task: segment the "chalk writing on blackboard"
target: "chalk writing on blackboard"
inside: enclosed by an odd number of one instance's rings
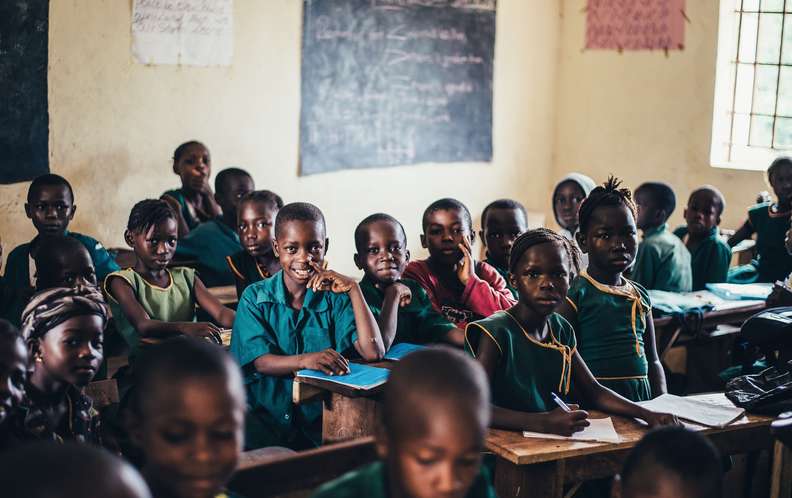
[[[684,45],[684,0],[589,0],[587,6],[586,49],[643,50],[652,50],[656,49],[667,50],[682,49]]]
[[[135,61],[146,64],[174,64],[206,66],[211,65],[230,65],[233,53],[233,0],[135,0],[133,5],[132,24],[132,51]]]
[[[490,161],[492,157],[492,79],[495,27],[495,0],[304,0],[300,158],[302,175],[349,168],[360,168],[431,162]]]

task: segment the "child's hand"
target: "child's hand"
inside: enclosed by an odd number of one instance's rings
[[[412,296],[410,288],[401,282],[394,282],[385,289],[385,300],[394,299],[398,301],[400,307],[405,307],[411,302]]]
[[[677,426],[682,425],[676,416],[671,414],[654,412],[649,411],[645,414],[644,419],[651,428],[662,426],[674,425]]]
[[[355,281],[348,277],[340,274],[332,270],[324,269],[314,262],[310,263],[315,272],[314,276],[308,282],[307,287],[311,289],[315,292],[320,291],[330,291],[334,293],[345,293],[350,291],[355,285]]]
[[[200,338],[207,338],[219,344],[222,344],[221,331],[222,329],[212,323],[206,322],[196,322],[194,323],[187,323],[181,328],[181,332],[185,335]]]
[[[300,364],[301,369],[309,369],[318,370],[328,375],[343,375],[350,372],[348,360],[335,350],[331,349],[326,349],[320,352],[303,354]]]
[[[468,236],[464,236],[463,241],[458,246],[463,254],[463,258],[461,262],[457,264],[456,271],[458,278],[463,285],[467,285],[469,279],[473,276],[475,264],[472,254],[471,243]]]
[[[544,432],[549,433],[556,434],[567,437],[571,436],[575,433],[581,431],[591,423],[588,420],[588,412],[579,409],[579,405],[571,404],[568,407],[572,410],[568,412],[559,408],[547,413]]]

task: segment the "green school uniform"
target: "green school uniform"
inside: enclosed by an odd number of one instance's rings
[[[507,311],[499,311],[487,318],[470,323],[465,330],[465,349],[475,357],[481,332],[488,335],[495,343],[500,353],[500,358],[491,383],[492,403],[503,408],[526,412],[546,412],[558,407],[551,399],[551,392],[555,392],[562,396],[570,395],[572,368],[572,358],[576,349],[576,341],[573,328],[563,317],[555,313],[549,315],[547,321],[550,331],[547,340],[540,342],[528,335],[516,318]]]
[[[323,485],[313,494],[311,498],[356,498],[360,497],[373,498],[387,498],[389,494],[389,478],[385,464],[381,461],[366,465],[356,470],[349,472],[338,478]],[[467,498],[497,498],[486,468],[482,466],[478,475],[465,496]]]
[[[506,286],[512,294],[515,299],[519,299],[518,293],[516,288],[512,287],[509,280],[509,269],[500,267],[495,264],[495,263],[490,257],[484,260],[491,266],[502,276],[506,283]]]
[[[633,401],[651,400],[652,395],[648,375],[648,365],[644,345],[644,336],[651,306],[648,292],[641,285],[626,279],[622,286],[608,286],[595,281],[585,270],[572,283],[566,298],[577,314],[577,327],[576,332],[578,351],[596,379],[603,385]]]
[[[264,354],[293,355],[320,351],[330,348],[342,353],[350,350],[357,339],[356,323],[349,295],[307,290],[302,309],[292,309],[285,287],[282,270],[272,277],[250,285],[241,296],[233,328],[230,351],[243,370],[248,397],[248,420],[246,424],[246,444],[249,449],[275,445],[294,447],[307,439],[315,445],[321,441],[321,401],[297,406],[292,403],[292,376],[266,376],[256,371],[253,361]]]
[[[717,283],[726,282],[731,259],[731,250],[727,243],[720,238],[717,227],[713,227],[708,236],[692,249],[691,254],[692,286],[692,290],[696,291],[705,289],[707,283]],[[673,233],[685,243],[687,239],[688,231],[686,226],[680,226]]]
[[[648,289],[676,292],[688,292],[692,290],[691,254],[680,240],[669,231],[665,223],[657,227],[645,231],[643,240],[639,245],[634,265],[632,271],[631,279]]]
[[[408,287],[413,295],[411,301],[407,306],[398,308],[396,337],[393,344],[401,342],[420,344],[439,342],[456,326],[439,313],[434,310],[425,292],[418,282],[410,279],[404,279],[399,282]],[[375,318],[379,318],[384,300],[384,292],[377,288],[370,278],[366,276],[359,283],[365,300]]]
[[[270,277],[269,272],[257,262],[255,258],[249,254],[245,249],[226,257],[226,262],[235,279],[235,284],[237,292],[237,296],[241,296],[246,287],[251,284]]]
[[[790,212],[778,212],[773,209],[771,202],[756,205],[750,208],[748,214],[748,219],[756,234],[757,267],[758,275],[757,282],[774,282],[778,280],[783,281],[792,271],[792,257],[787,252],[784,242],[787,231],[790,227]]]
[[[183,258],[196,258],[198,262],[197,270],[203,283],[209,287],[230,285],[234,284],[234,276],[227,264],[226,257],[243,250],[237,233],[217,218],[201,224],[185,237],[179,240],[176,250],[176,256]]]
[[[129,268],[110,274],[105,283],[105,292],[109,299],[109,304],[118,330],[130,347],[130,357],[134,357],[140,352],[141,342],[140,335],[124,314],[118,302],[109,291],[110,278],[117,277],[124,279],[132,288],[139,303],[151,319],[169,322],[190,322],[195,320],[195,312],[196,303],[194,290],[195,270],[182,267],[176,267],[167,270],[170,276],[171,284],[164,288],[152,285],[133,269]]]
[[[191,230],[197,227],[201,222],[193,212],[189,205],[183,192],[181,189],[166,190],[161,197],[168,196],[177,201],[180,207],[180,212],[188,227]]]

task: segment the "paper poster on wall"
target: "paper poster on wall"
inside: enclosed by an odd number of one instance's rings
[[[227,66],[231,64],[233,53],[233,0],[134,0],[132,16],[132,53],[136,62],[147,64],[189,65],[202,66]]]
[[[587,6],[586,49],[637,50],[663,50],[684,49],[684,25],[685,21],[684,0],[647,0],[635,1],[613,0],[589,0]]]

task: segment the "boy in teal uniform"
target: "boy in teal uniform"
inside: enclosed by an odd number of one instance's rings
[[[488,385],[486,377],[480,366],[460,352],[438,347],[415,352],[401,360],[393,369],[385,388],[381,423],[376,434],[377,452],[381,460],[358,469],[324,485],[314,493],[313,498],[380,498],[409,496],[415,498],[451,497],[460,498],[496,498],[495,492],[485,468],[481,464],[484,442],[490,417]],[[431,464],[425,463],[425,455],[431,455]]]
[[[769,202],[761,203],[749,208],[748,219],[740,229],[729,239],[728,244],[732,247],[756,233],[756,249],[757,255],[756,262],[752,264],[758,275],[751,280],[764,283],[772,283],[778,280],[783,281],[792,271],[792,256],[788,254],[784,244],[785,234],[790,228],[790,215],[792,215],[792,157],[779,157],[767,168],[768,180],[777,198],[775,203]]]
[[[238,168],[229,168],[219,172],[215,180],[216,199],[223,211],[222,216],[202,223],[185,237],[179,241],[176,252],[176,260],[197,259],[198,263],[196,268],[203,282],[209,287],[234,285],[234,276],[227,264],[226,257],[243,250],[236,230],[237,224],[237,206],[241,197],[254,190],[254,181],[248,173]]]
[[[676,200],[673,190],[666,184],[658,182],[647,182],[638,187],[635,192],[635,200],[638,210],[637,228],[643,231],[644,237],[638,249],[631,275],[631,279],[648,289],[676,292],[688,292],[692,290],[692,276],[690,252],[680,240],[669,231],[666,222],[675,209]]]
[[[718,283],[727,281],[728,271],[731,259],[731,250],[727,243],[720,238],[718,228],[725,205],[725,200],[719,190],[712,186],[706,185],[692,192],[689,198],[684,214],[686,225],[675,229],[674,234],[681,239],[691,254],[693,291],[705,289],[707,283]]]
[[[344,355],[355,351],[368,361],[378,360],[384,355],[385,349],[377,323],[366,304],[360,286],[352,279],[322,267],[328,243],[324,218],[319,208],[307,203],[292,203],[283,207],[276,218],[273,248],[283,269],[272,277],[250,285],[241,296],[233,328],[230,351],[243,369],[248,395],[247,448],[275,445],[304,448],[320,443],[321,401],[298,406],[292,405],[292,381],[294,372],[303,369],[317,369],[334,376],[348,373],[348,361]]]
[[[487,257],[484,261],[492,266],[505,280],[509,289],[516,300],[517,296],[517,290],[508,284],[509,280],[508,273],[508,259],[510,250],[517,237],[528,229],[527,222],[527,212],[522,204],[511,199],[499,199],[486,206],[481,215],[481,229],[479,233],[480,239],[484,245]]]
[[[401,342],[420,344],[445,341],[461,346],[463,342],[463,332],[433,309],[426,293],[417,281],[401,278],[410,256],[403,227],[395,218],[379,212],[364,219],[355,230],[355,243],[357,252],[354,256],[355,265],[364,271],[364,277],[359,284],[368,305],[377,320],[386,350],[394,344]]]
[[[34,258],[41,236],[52,235],[65,235],[78,240],[87,250],[93,262],[98,282],[102,282],[107,275],[120,268],[105,248],[96,240],[88,236],[68,231],[68,226],[75,214],[76,208],[72,187],[65,178],[54,174],[47,174],[34,179],[29,188],[25,208],[26,216],[31,219],[39,235],[30,242],[18,246],[9,254],[6,266],[5,281],[13,288],[31,293],[35,287],[36,269]],[[15,317],[18,324],[19,317]]]

